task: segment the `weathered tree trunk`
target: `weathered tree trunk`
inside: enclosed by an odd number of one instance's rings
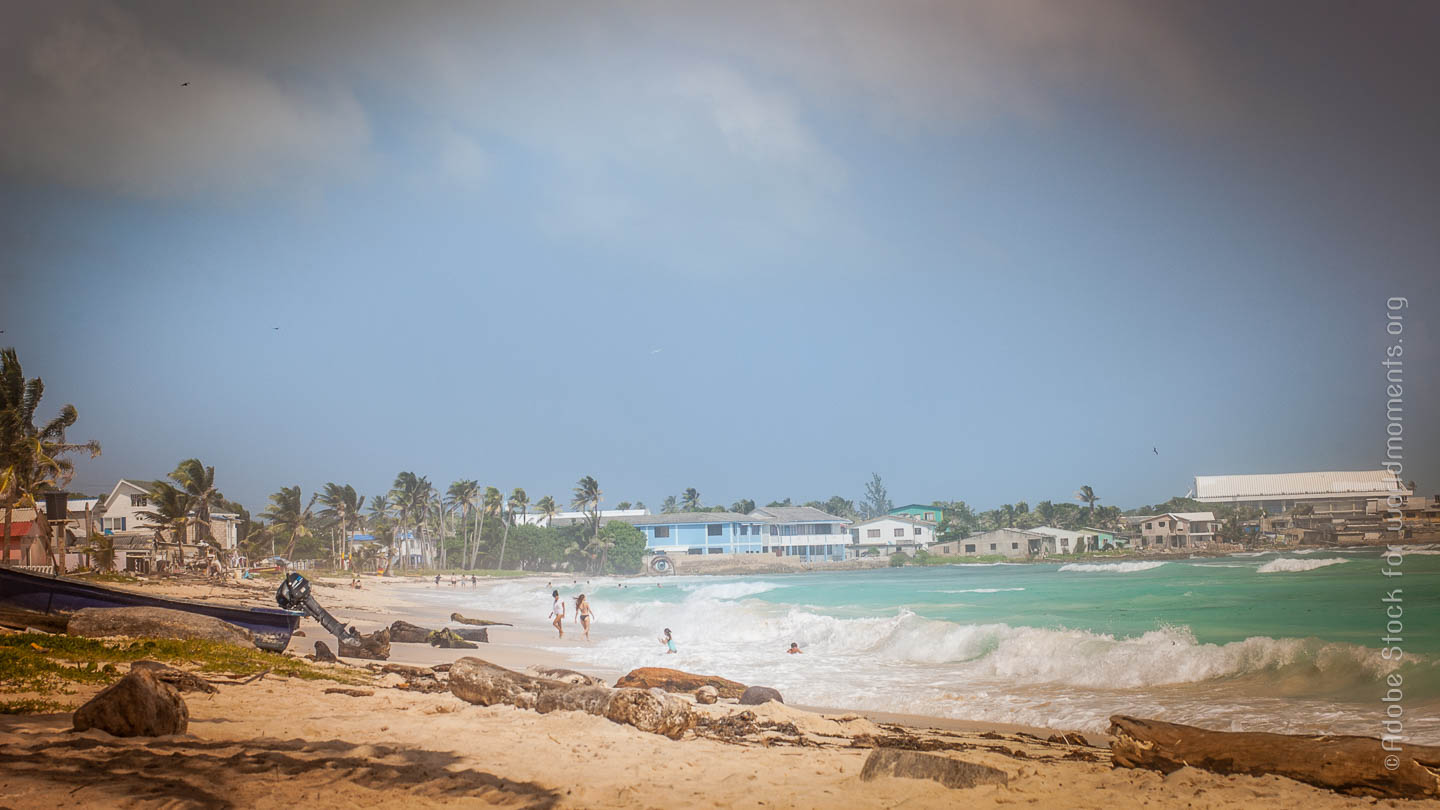
[[[614,689],[592,685],[577,685],[547,678],[539,678],[512,671],[471,656],[455,661],[448,674],[451,691],[465,701],[485,706],[503,704],[535,709],[542,713],[560,710],[582,711],[648,732],[678,739],[696,722],[694,714],[687,701],[660,691],[628,688]]]
[[[1117,715],[1111,717],[1113,763],[1118,767],[1144,768],[1170,772],[1187,765],[1223,774],[1278,775],[1342,793],[1390,798],[1440,798],[1440,747],[1414,745],[1402,742],[1386,750],[1379,739],[1356,736],[1307,736],[1252,732],[1217,732],[1184,725]]]

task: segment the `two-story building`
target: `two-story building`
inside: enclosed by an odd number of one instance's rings
[[[849,536],[846,529],[850,521],[810,507],[763,507],[746,514],[730,512],[682,512],[617,517],[612,519],[634,525],[645,534],[647,551],[694,555],[733,554],[773,554],[777,556],[800,557],[807,561],[843,559]]]
[[[1191,549],[1208,545],[1214,540],[1217,522],[1213,512],[1186,512],[1182,513],[1168,513],[1146,517],[1139,523],[1141,549]]]
[[[907,514],[892,514],[859,522],[850,527],[850,541],[847,556],[852,558],[867,556],[888,556],[897,552],[914,555],[916,551],[926,548],[935,540],[936,523],[911,517]]]
[[[184,538],[176,538],[170,527],[157,527],[143,515],[153,510],[149,482],[136,479],[121,479],[107,496],[91,508],[91,522],[97,533],[116,537],[117,566],[137,570],[143,567],[142,562],[157,556],[179,564],[190,562],[213,552],[230,565],[239,561],[239,513],[210,512],[208,528],[194,522],[187,526]]]

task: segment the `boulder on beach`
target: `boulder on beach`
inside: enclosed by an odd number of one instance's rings
[[[210,616],[173,609],[153,607],[120,607],[116,608],[82,608],[70,618],[66,631],[71,635],[95,638],[118,636],[133,637],[215,641],[247,647],[253,646],[253,635],[251,631]]]
[[[533,666],[526,669],[527,673],[538,677],[574,685],[603,686],[607,685],[603,679],[588,675],[574,670],[562,668]]]
[[[967,788],[992,784],[1007,784],[1009,775],[1003,770],[954,758],[893,748],[876,748],[868,756],[862,768],[861,780],[868,781],[884,776],[932,780],[950,788]]]
[[[705,685],[696,690],[695,695],[696,702],[703,705],[712,705],[717,703],[719,698],[718,690],[714,687],[709,685]]]
[[[632,726],[640,730],[658,734],[674,739],[680,739],[684,732],[693,726],[695,721],[694,713],[686,701],[658,689],[645,690],[629,688],[612,690],[610,697],[604,704],[601,715],[614,722]]]
[[[540,692],[559,687],[568,687],[568,684],[524,675],[473,657],[463,657],[454,662],[448,674],[448,680],[452,693],[463,700],[483,706],[498,705],[515,705],[517,698],[533,706],[535,697]]]
[[[716,689],[720,697],[729,698],[739,698],[746,692],[746,685],[717,676],[697,675],[673,669],[657,667],[644,667],[633,670],[622,677],[615,684],[616,688],[628,687],[644,689],[657,688],[667,692],[691,693],[703,686],[710,686]]]
[[[433,631],[429,628],[422,627],[402,620],[397,620],[390,625],[389,630],[391,643],[426,643],[428,635]]]
[[[759,705],[769,701],[774,701],[784,704],[783,698],[778,690],[769,687],[759,686],[752,686],[745,689],[739,697],[739,704],[744,705]]]
[[[73,713],[73,726],[76,731],[97,729],[118,737],[155,736],[184,733],[188,727],[188,707],[178,691],[158,678],[156,670],[149,667],[138,667],[99,693]]]

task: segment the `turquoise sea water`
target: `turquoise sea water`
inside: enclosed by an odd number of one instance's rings
[[[671,577],[657,589],[653,580],[599,581],[562,588],[562,596],[588,589],[597,615],[593,645],[556,647],[583,662],[615,669],[664,665],[778,687],[791,703],[863,708],[1102,731],[1110,713],[1135,714],[1228,729],[1379,734],[1387,673],[1403,677],[1406,730],[1413,740],[1440,743],[1440,551],[1421,547],[1406,552],[1399,577],[1385,578],[1379,553],[1328,550],[1171,561],[1083,564],[965,565],[749,577]],[[1389,662],[1379,655],[1388,620],[1382,597],[1402,587],[1403,659]],[[549,601],[534,585],[510,584],[507,599]],[[667,656],[655,638],[665,626],[673,629],[681,654]],[[789,642],[799,641],[805,655],[785,655]]]

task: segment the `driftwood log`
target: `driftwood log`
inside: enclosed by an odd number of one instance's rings
[[[483,619],[468,618],[457,612],[451,614],[451,620],[458,623],[484,627],[491,626],[514,626],[508,623]]]
[[[464,657],[454,662],[448,674],[450,689],[458,697],[468,702],[486,706],[501,704],[536,710],[541,713],[563,710],[581,711],[644,731],[678,739],[695,724],[695,715],[687,701],[656,689],[616,688],[587,684],[579,685],[548,678],[535,677],[503,668],[473,657]]]
[[[54,634],[61,634],[66,633],[69,620],[69,616],[65,614],[51,614],[0,605],[0,627],[6,627],[22,631],[33,628]]]
[[[1218,732],[1190,726],[1118,715],[1110,717],[1114,766],[1159,770],[1167,773],[1189,766],[1223,774],[1278,775],[1342,793],[1389,798],[1440,798],[1440,747],[1414,745],[1403,741],[1386,750],[1379,739],[1359,736],[1308,736],[1253,732]]]

